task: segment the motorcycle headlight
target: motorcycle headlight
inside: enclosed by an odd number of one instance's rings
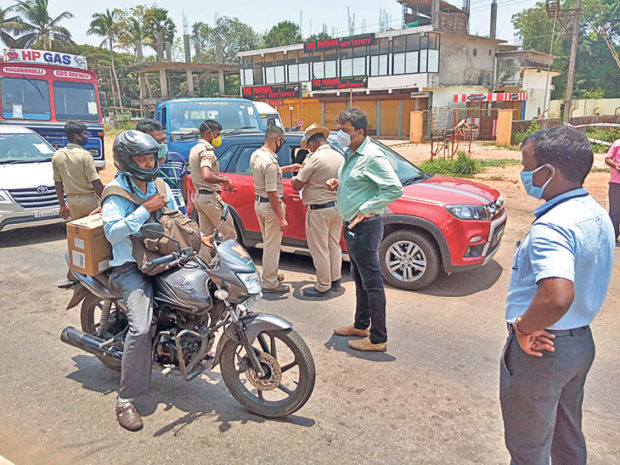
[[[260,293],[262,289],[259,275],[256,271],[252,273],[238,273],[237,276],[242,282],[246,288],[249,294],[256,294]]]
[[[489,220],[489,213],[485,206],[471,205],[450,205],[445,207],[447,211],[455,217],[462,220]]]

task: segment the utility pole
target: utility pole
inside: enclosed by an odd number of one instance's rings
[[[578,42],[580,22],[579,21],[581,9],[581,0],[576,0],[575,14],[571,42],[571,46],[569,58],[569,63],[565,96],[563,118],[563,123],[567,123],[570,122],[571,113],[572,97],[574,81],[577,43]]]

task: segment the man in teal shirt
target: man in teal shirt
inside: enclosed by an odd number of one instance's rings
[[[334,334],[342,336],[357,336],[363,339],[349,341],[349,345],[356,350],[369,351],[385,351],[387,347],[387,335],[385,317],[386,301],[381,272],[378,250],[383,234],[383,226],[381,215],[386,207],[402,195],[402,186],[389,161],[379,146],[367,137],[367,114],[358,108],[350,108],[340,113],[338,120],[338,144],[349,149],[348,158],[339,170],[339,179],[332,179],[327,182],[330,189],[337,190],[337,209],[345,225],[344,233],[351,264],[351,274],[356,286],[356,308],[354,324],[346,327],[335,329]]]

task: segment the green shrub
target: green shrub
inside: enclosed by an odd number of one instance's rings
[[[470,176],[484,170],[480,162],[471,158],[464,152],[458,152],[457,158],[437,158],[433,161],[428,160],[420,164],[420,168],[426,172],[433,174],[464,176]]]
[[[620,138],[620,128],[594,127],[589,127],[586,131],[586,135],[590,138],[605,141],[612,143],[616,140]],[[607,152],[610,147],[602,144],[591,143],[594,152]]]
[[[530,125],[526,131],[522,132],[516,132],[513,137],[514,141],[516,145],[520,145],[525,139],[529,135],[533,133],[542,129],[540,125],[537,120],[532,120]]]

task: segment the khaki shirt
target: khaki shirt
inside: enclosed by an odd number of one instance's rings
[[[261,147],[252,153],[250,160],[250,165],[253,175],[256,195],[268,197],[267,192],[277,192],[279,198],[284,197],[284,189],[282,181],[282,170],[278,164],[277,155],[273,152],[265,147]]]
[[[74,143],[69,143],[67,146],[56,151],[52,158],[53,178],[55,182],[60,182],[64,185],[64,190],[67,196],[82,195],[96,195],[91,183],[100,179],[96,170],[94,160],[91,153],[79,145]]]
[[[214,192],[223,190],[221,183],[208,183],[202,178],[201,167],[209,167],[214,174],[219,174],[219,162],[215,154],[214,147],[207,141],[201,138],[196,145],[191,148],[189,155],[189,168],[192,175],[192,183],[196,189],[206,189]]]
[[[327,144],[323,144],[314,152],[308,155],[305,159],[301,169],[296,177],[300,181],[305,183],[301,196],[304,205],[323,204],[330,202],[335,201],[338,193],[330,191],[327,187],[326,182],[332,178],[338,178],[338,172],[345,159],[342,155]]]

